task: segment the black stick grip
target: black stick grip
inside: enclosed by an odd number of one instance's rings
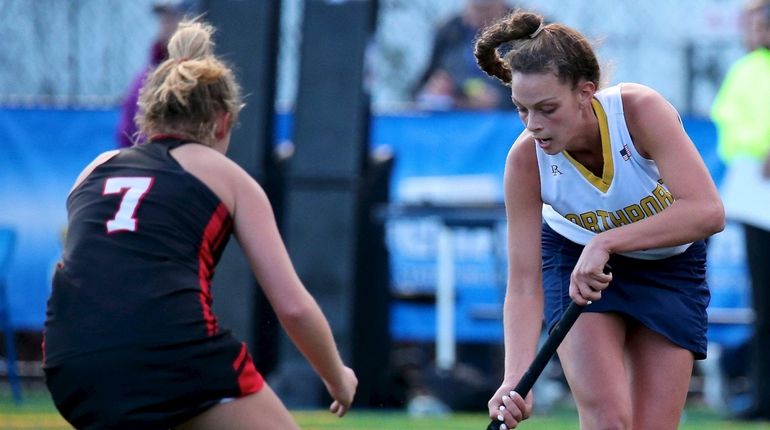
[[[568,332],[584,309],[584,307],[572,301],[565,312],[550,334],[525,373],[514,388],[514,391],[525,398],[561,343]],[[501,421],[494,419],[490,423],[486,430],[500,430]],[[603,272],[608,275],[612,269],[609,264],[605,264]]]

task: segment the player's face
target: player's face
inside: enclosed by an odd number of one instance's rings
[[[537,144],[548,154],[556,154],[565,149],[571,141],[575,141],[581,128],[582,111],[585,107],[585,102],[588,95],[575,88],[569,83],[563,82],[553,73],[526,73],[515,72],[512,77],[512,99],[525,126],[532,134]]]

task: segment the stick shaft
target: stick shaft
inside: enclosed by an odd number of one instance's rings
[[[568,332],[582,311],[583,307],[572,301],[569,306],[537,354],[529,368],[515,387],[514,390],[525,398],[534,384],[554,354]]]
[[[525,398],[551,358],[571,327],[575,322],[584,308],[573,301],[570,304],[560,320],[554,328],[537,354],[530,366],[514,388],[513,390]],[[499,430],[502,422],[498,420],[492,420],[486,430]]]
[[[582,312],[584,308],[573,301],[571,301],[567,309],[546,340],[528,369],[513,390],[525,398],[538,378],[577,319]],[[486,430],[499,430],[502,422],[496,420],[492,420]],[[603,270],[606,275],[612,270],[608,263]]]

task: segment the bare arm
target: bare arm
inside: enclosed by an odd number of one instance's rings
[[[667,187],[676,201],[661,213],[631,224],[602,233],[595,238],[611,253],[677,245],[705,238],[724,229],[724,210],[716,188],[702,159],[684,130],[673,107],[658,93],[644,86],[629,84],[623,86],[623,100],[627,124],[636,146],[641,154],[655,161]]]
[[[716,188],[696,148],[685,132],[673,107],[659,94],[650,88],[636,84],[625,84],[622,94],[625,116],[629,131],[640,154],[656,162],[663,180],[675,200],[671,205],[661,212],[645,219],[600,233],[587,244],[573,272],[571,293],[577,288],[584,299],[595,300],[599,298],[587,286],[599,291],[607,286],[606,278],[601,277],[602,269],[610,254],[624,252],[679,245],[705,238],[724,229],[725,220],[724,209]],[[580,297],[571,294],[576,301],[581,302]]]
[[[81,172],[78,176],[70,191],[70,193],[82,183],[85,178],[97,167],[110,159],[119,153],[119,150],[111,150],[102,153],[89,163]]]
[[[335,344],[330,327],[318,304],[306,289],[296,273],[277,227],[272,208],[263,190],[242,168],[219,152],[201,145],[184,145],[171,151],[182,166],[209,186],[227,207],[234,218],[235,235],[246,256],[251,268],[283,327],[291,339],[321,377],[334,400],[331,410],[340,416],[344,415],[352,402],[357,382],[354,372],[344,365]]]
[[[504,381],[489,403],[490,418],[498,418],[500,404],[506,405],[506,411],[501,415],[510,427],[530,415],[532,398],[528,395],[526,404],[520,396],[502,401],[502,396],[509,396],[511,391],[527,369],[535,354],[536,346],[542,330],[543,300],[541,265],[541,243],[542,201],[540,195],[540,186],[534,142],[526,131],[516,142],[507,157],[504,184],[508,231],[509,270],[503,317],[505,356],[505,370]]]
[[[339,354],[329,325],[319,306],[300,281],[292,264],[275,222],[273,211],[265,194],[259,185],[243,171],[238,168],[240,178],[235,185],[235,205],[234,209],[235,233],[261,286],[288,335],[324,381],[335,402],[331,407],[341,417],[351,405],[357,381],[352,371],[344,365]]]
[[[508,232],[509,268],[505,302],[504,322],[506,355],[505,364],[505,378],[518,380],[525,371],[534,355],[537,342],[540,337],[543,306],[541,263],[541,242],[542,202],[540,196],[540,184],[534,145],[530,138],[522,142],[517,142],[507,158],[504,183]]]

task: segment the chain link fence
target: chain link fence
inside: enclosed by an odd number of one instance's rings
[[[641,2],[625,0],[521,0],[508,3],[512,6],[540,12],[549,20],[564,23],[582,32],[594,42],[608,84],[627,81],[643,83],[660,91],[683,113],[705,115],[727,68],[743,53],[739,17],[743,0],[682,0],[674,2],[662,0],[649,0]],[[428,60],[433,31],[440,23],[462,9],[465,0],[381,0],[376,67],[378,85],[373,95],[381,108],[397,107],[408,101],[406,94]]]
[[[157,26],[151,10],[152,0],[0,0],[0,105],[75,106],[116,105],[132,78],[146,63]],[[742,54],[739,14],[742,0],[649,0],[642,2],[623,0],[520,0],[510,5],[538,10],[550,19],[575,27],[597,43],[597,51],[603,64],[608,83],[632,81],[650,85],[665,95],[683,113],[705,114],[728,66]],[[409,106],[409,91],[427,62],[434,31],[441,22],[460,10],[466,0],[379,0],[378,31],[373,44],[370,66],[372,70],[371,87],[375,111],[393,111]],[[290,107],[295,97],[303,0],[283,0],[277,105]]]
[[[152,0],[0,0],[0,75],[0,105],[73,106],[104,105],[116,104],[135,74],[139,72],[149,57],[149,49],[157,27],[151,8]]]

